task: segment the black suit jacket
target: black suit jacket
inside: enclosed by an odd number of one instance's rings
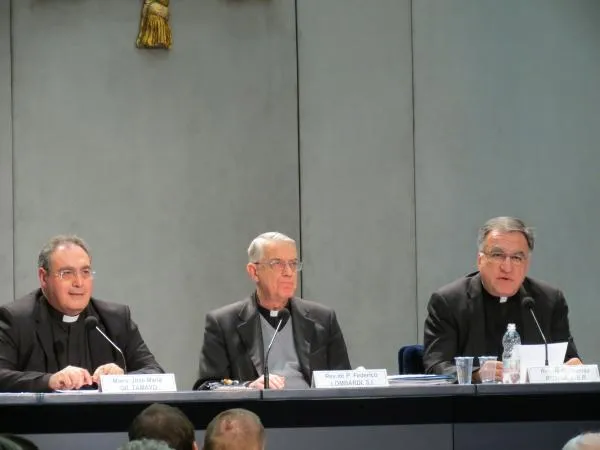
[[[207,314],[203,345],[200,356],[199,378],[194,385],[195,390],[204,382],[228,378],[243,381],[252,381],[264,372],[264,351],[259,313],[255,300],[252,296],[239,302],[225,306]],[[322,305],[295,297],[290,300],[294,342],[304,378],[310,385],[312,370],[350,370],[350,364],[345,342],[334,311]]]
[[[64,368],[57,366],[48,311],[41,303],[45,299],[39,289],[14,302],[0,307],[0,392],[47,392],[50,375]],[[122,305],[106,302],[92,298],[90,302],[93,307],[86,310],[89,315],[95,315],[99,322],[98,327],[108,335],[124,353],[127,365],[128,373],[164,373],[145,344],[135,323],[131,320],[129,307]],[[94,367],[109,363],[114,363],[122,367],[122,357],[96,330],[90,330],[88,336],[91,357]]]
[[[454,374],[456,370],[452,359],[456,356],[476,356],[484,355],[486,346],[485,321],[483,302],[483,288],[479,272],[475,272],[448,284],[432,294],[428,306],[428,314],[424,326],[424,351],[423,360],[426,373],[447,374]],[[527,277],[524,281],[519,293],[522,298],[527,294],[535,300],[535,313],[548,343],[569,341],[566,358],[579,357],[569,329],[568,308],[563,292],[543,282]],[[521,306],[523,329],[518,331],[523,344],[539,344],[543,343],[531,314],[525,307]]]

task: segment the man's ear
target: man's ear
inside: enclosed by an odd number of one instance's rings
[[[484,254],[482,252],[478,252],[477,255],[477,266],[478,270],[481,270],[482,264],[483,264],[482,259],[484,258]]]
[[[39,269],[38,267],[38,277],[40,284],[41,288],[44,289],[46,288],[47,282],[48,274],[44,268],[40,267]]]
[[[253,282],[257,282],[258,280],[257,273],[257,269],[256,264],[252,263],[248,263],[246,267],[247,272],[250,278]]]

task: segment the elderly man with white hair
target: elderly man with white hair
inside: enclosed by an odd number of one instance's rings
[[[328,307],[293,296],[297,286],[297,273],[301,270],[302,262],[298,259],[295,241],[282,233],[268,232],[260,235],[253,240],[248,249],[247,273],[256,286],[255,292],[243,300],[220,308],[207,314],[203,345],[200,356],[199,377],[193,388],[201,388],[206,382],[233,379],[244,383],[251,388],[264,389],[265,353],[276,332],[277,326],[282,322],[269,354],[269,389],[302,389],[310,386],[312,370],[346,370],[351,369],[345,341],[334,311]]]

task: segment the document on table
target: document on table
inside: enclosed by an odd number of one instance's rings
[[[545,347],[542,343],[538,345],[519,345],[520,365],[520,383],[526,383],[527,372],[527,368],[532,367],[541,367],[545,365]],[[548,362],[549,366],[556,366],[561,365],[564,363],[568,342],[561,342],[548,344]]]
[[[424,374],[406,374],[402,375],[392,375],[387,377],[390,385],[440,385],[453,383],[455,381],[455,377],[446,375]]]

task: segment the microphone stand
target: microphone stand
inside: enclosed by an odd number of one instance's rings
[[[268,358],[272,345],[277,334],[284,320],[284,317],[282,317],[279,322],[267,349],[267,351],[265,355],[265,360],[264,383],[264,389],[269,389],[269,375],[268,362]]]
[[[544,343],[545,355],[545,366],[549,366],[548,353],[548,344],[545,336],[542,331],[541,327],[532,308],[528,308],[533,318]]]

